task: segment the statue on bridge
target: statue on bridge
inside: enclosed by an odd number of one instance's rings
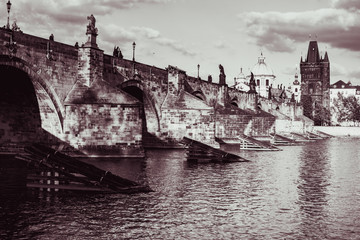
[[[224,67],[220,64],[219,65],[220,75],[225,75],[226,76],[224,71]]]
[[[254,77],[254,75],[251,71],[251,77],[249,82],[250,90],[249,89],[248,93],[257,93],[256,90],[256,83]]]
[[[119,46],[116,47],[115,45],[113,52],[113,56],[119,58],[119,59],[123,59],[123,56]]]
[[[220,72],[219,77],[219,84],[222,85],[226,85],[226,76],[224,71],[224,67],[220,64],[219,63],[219,68]]]
[[[91,15],[87,17],[87,20],[89,20],[89,24],[87,26],[87,34],[92,34],[96,35],[98,31],[99,30],[95,27],[96,21],[95,17],[94,17],[92,13]]]

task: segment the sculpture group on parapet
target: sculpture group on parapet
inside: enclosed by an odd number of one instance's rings
[[[118,45],[117,48],[115,45],[113,52],[113,57],[120,58],[118,59],[123,59],[123,56],[121,51]]]
[[[87,20],[89,20],[89,24],[87,26],[87,34],[92,34],[96,35],[98,33],[98,29],[95,27],[96,21],[95,17],[94,17],[92,13],[91,15],[87,17]]]
[[[21,32],[20,28],[17,24],[16,20],[15,20],[12,25],[12,31],[20,31]]]

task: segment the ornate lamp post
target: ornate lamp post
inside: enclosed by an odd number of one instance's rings
[[[8,14],[7,21],[7,29],[10,29],[9,19],[11,7],[12,4],[11,4],[10,0],[8,0],[7,5],[7,10]]]
[[[133,47],[133,59],[131,60],[135,61],[135,48],[136,44],[134,41],[132,45]]]

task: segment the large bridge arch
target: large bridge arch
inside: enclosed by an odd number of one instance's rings
[[[23,84],[27,85],[26,81],[28,81],[32,86],[37,104],[40,120],[40,126],[44,133],[49,136],[51,135],[61,139],[63,131],[63,107],[55,92],[48,82],[45,81],[46,77],[41,68],[39,68],[36,72],[31,65],[21,59],[4,55],[0,55],[0,65],[1,81],[14,81],[18,83],[17,89],[21,89]],[[22,79],[11,79],[11,74],[15,74],[19,78],[24,78]],[[0,85],[6,82],[0,83]],[[29,90],[28,94],[31,94]]]
[[[159,132],[160,132],[160,121],[159,112],[156,106],[156,102],[155,99],[151,93],[151,92],[146,89],[143,84],[140,80],[128,80],[117,86],[121,89],[131,95],[135,97],[141,102],[143,103],[144,109],[145,124],[146,130],[147,132],[155,134]]]

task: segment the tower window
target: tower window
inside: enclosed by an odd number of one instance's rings
[[[299,89],[295,88],[295,92],[298,92],[298,90]]]

